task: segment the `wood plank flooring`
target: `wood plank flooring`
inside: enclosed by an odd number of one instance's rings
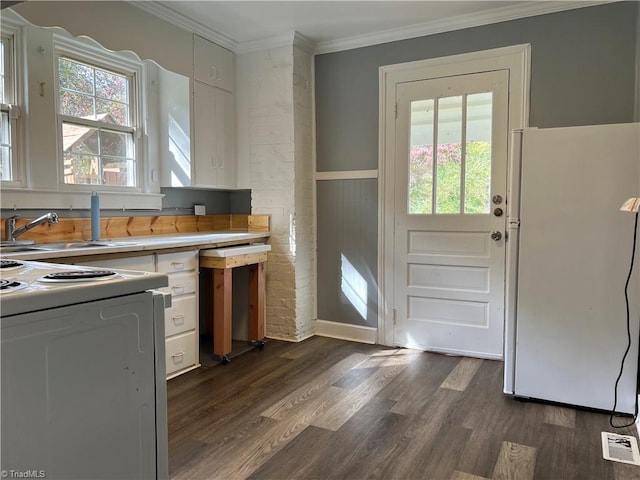
[[[234,358],[230,364],[203,367],[168,381],[169,433],[169,467],[172,480],[197,480],[384,479],[484,480],[488,479],[613,480],[640,479],[640,468],[602,459],[600,432],[605,430],[635,436],[635,428],[611,429],[606,414],[508,398],[502,392],[502,362],[457,357],[315,337],[300,343],[269,341],[263,350],[255,349]]]

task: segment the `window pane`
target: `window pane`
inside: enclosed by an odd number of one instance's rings
[[[4,38],[0,43],[0,103],[6,103],[5,98],[5,42]]]
[[[104,185],[121,186],[135,186],[135,165],[132,160],[122,159],[105,159],[103,168],[104,176]]]
[[[7,146],[0,146],[0,180],[9,181],[13,179],[11,157],[11,149]]]
[[[70,184],[83,184],[96,185],[101,183],[99,173],[101,169],[99,157],[91,155],[85,155],[66,153],[64,155],[64,173],[65,183]]]
[[[95,119],[94,97],[68,91],[60,91],[60,113],[66,115],[78,117],[82,118]]]
[[[116,125],[131,127],[129,96],[130,77],[90,65],[60,57],[59,62],[60,84],[60,113],[78,118],[75,122],[63,121],[62,128],[65,183],[91,185],[136,186],[136,168],[133,129],[126,132],[115,131],[108,125]]]
[[[97,155],[100,153],[99,148],[99,144],[98,129],[82,125],[74,124],[65,122],[63,125],[63,149],[65,153],[88,154],[93,154]]]
[[[96,96],[104,99],[117,101],[120,102],[128,102],[128,82],[125,76],[115,74],[104,70],[96,69],[95,78],[95,84]]]
[[[467,95],[467,135],[465,167],[465,213],[474,214],[490,214],[491,163],[492,108],[492,92]]]
[[[11,130],[8,113],[3,111],[4,112],[0,112],[0,180],[6,181],[10,181],[14,179],[13,172],[12,158],[11,141]]]
[[[129,126],[128,113],[128,109],[126,104],[98,99],[96,101],[97,119],[105,123],[125,126]]]
[[[432,214],[433,174],[433,137],[434,103],[432,99],[411,102],[410,137],[409,162],[409,185],[408,214]]]
[[[463,96],[445,97],[438,100],[437,150],[436,155],[437,162],[436,169],[437,173],[436,196],[436,214],[456,214],[461,213],[460,190],[461,183],[462,127],[463,112],[462,105]]]
[[[105,130],[101,130],[100,135],[101,155],[120,157],[131,157],[132,145],[132,134],[116,132]]]
[[[62,57],[60,57],[58,63],[59,86],[63,89],[68,89],[87,94],[94,95],[94,68]]]

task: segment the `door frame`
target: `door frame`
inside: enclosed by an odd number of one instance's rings
[[[527,127],[529,115],[530,67],[530,43],[512,46],[379,67],[379,102],[378,223],[378,320],[377,343],[388,346],[394,346],[393,291],[393,272],[394,217],[393,200],[395,176],[393,167],[395,136],[395,128],[387,128],[395,123],[395,87],[398,83],[497,70],[509,70],[508,141],[507,151],[511,151],[511,131]],[[509,296],[515,289],[516,276],[510,273],[510,269],[505,264],[505,325],[515,299]],[[507,165],[507,178],[509,179],[514,168],[512,155]]]

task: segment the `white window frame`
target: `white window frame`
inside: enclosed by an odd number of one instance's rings
[[[57,151],[58,173],[58,186],[61,191],[69,191],[84,192],[93,191],[126,192],[131,193],[145,191],[145,170],[146,160],[141,140],[145,128],[143,111],[144,111],[142,84],[144,84],[144,65],[114,52],[108,52],[100,48],[94,48],[86,43],[56,35],[54,35],[55,54],[54,59],[55,70],[56,120],[56,127],[58,146]],[[59,93],[58,60],[60,56],[129,77],[129,102],[131,126],[123,128],[116,125],[108,125],[108,129],[125,132],[133,132],[133,149],[135,160],[135,186],[130,186],[75,184],[69,184],[64,182],[64,158],[62,132],[62,125],[65,120],[75,123],[81,123],[94,127],[103,124],[93,121],[79,121],[77,117],[67,116],[59,113]]]
[[[5,97],[0,109],[8,114],[10,133],[12,179],[8,180],[0,180],[0,186],[5,187],[21,187],[25,185],[22,144],[20,135],[22,126],[20,119],[22,91],[22,77],[21,60],[19,56],[21,49],[21,40],[19,28],[3,21],[1,38],[5,46],[4,64],[5,70]]]

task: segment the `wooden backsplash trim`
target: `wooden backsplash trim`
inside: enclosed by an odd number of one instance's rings
[[[229,215],[147,216],[125,217],[101,217],[101,238],[105,239],[168,234],[223,231],[227,230],[257,232],[268,232],[270,228],[270,215],[265,215],[227,214]],[[72,240],[84,240],[91,239],[91,231],[90,218],[60,218],[59,223],[51,225],[45,224],[37,226],[20,236],[19,240],[33,240],[37,242],[46,242]],[[27,218],[18,218],[16,224],[18,228],[33,219]],[[3,240],[5,237],[3,221],[0,227]]]

